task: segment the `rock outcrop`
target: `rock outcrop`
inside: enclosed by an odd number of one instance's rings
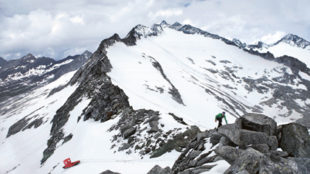
[[[212,130],[204,132],[198,133],[196,137],[191,141],[176,161],[171,170],[170,174],[198,174],[210,170],[215,166],[214,162],[221,160],[227,161],[231,166],[225,172],[225,174],[273,174],[277,173],[286,174],[305,174],[310,172],[310,159],[309,155],[310,151],[309,134],[307,128],[297,123],[292,123],[278,126],[274,120],[264,115],[251,113],[238,118],[235,123],[222,126],[218,131]],[[205,149],[206,143],[212,144],[211,149]]]
[[[280,137],[279,146],[284,150],[289,153],[290,156],[301,157],[310,158],[310,137],[308,133],[307,128],[299,124],[295,123],[291,123],[286,125],[282,125],[279,130]]]
[[[214,152],[232,165],[226,170],[225,174],[246,173],[283,173],[287,174],[292,173],[302,173],[305,171],[309,171],[310,167],[307,162],[309,159],[310,146],[309,141],[309,133],[305,127],[296,123],[292,123],[280,126],[277,128],[276,122],[272,119],[266,116],[259,114],[245,114],[244,116],[236,120],[235,124],[225,125],[218,129],[218,133],[230,140],[236,146],[223,145],[220,141]],[[300,158],[305,158],[305,161],[301,162]],[[277,150],[281,147],[283,151]]]
[[[169,167],[163,168],[161,168],[161,167],[157,165],[153,167],[147,174],[170,174],[171,173],[171,169]]]

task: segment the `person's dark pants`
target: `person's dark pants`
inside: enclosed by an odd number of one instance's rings
[[[217,119],[218,121],[218,128],[222,126],[222,119]]]

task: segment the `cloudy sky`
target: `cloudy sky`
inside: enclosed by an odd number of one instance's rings
[[[32,53],[37,56],[47,56],[59,59],[69,55],[79,54],[85,50],[95,51],[101,40],[112,35],[114,33],[119,33],[123,38],[131,28],[138,24],[143,24],[147,26],[166,20],[169,24],[177,21],[184,24],[190,24],[216,34],[226,37],[230,39],[237,38],[244,42],[251,43],[260,40],[270,43],[274,42],[287,33],[294,33],[310,41],[310,0],[44,0],[0,0],[0,56],[9,59],[16,59],[28,53]]]

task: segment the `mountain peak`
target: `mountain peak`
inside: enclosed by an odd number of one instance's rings
[[[89,55],[93,53],[87,50],[86,50],[80,55]]]
[[[276,41],[275,45],[281,42],[283,42],[287,43],[291,45],[295,45],[302,48],[305,48],[310,45],[310,42],[304,39],[297,35],[293,34],[288,34],[286,35],[281,39],[277,42]]]
[[[164,19],[160,24],[162,26],[164,26],[169,25]]]
[[[21,60],[34,60],[37,58],[30,53],[28,53],[28,54],[22,57]]]

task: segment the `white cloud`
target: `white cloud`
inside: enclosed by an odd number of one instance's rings
[[[183,14],[183,10],[181,9],[168,9],[164,10],[160,10],[156,12],[153,16],[156,17],[163,17],[165,18],[173,16],[179,16]]]
[[[73,16],[75,17],[71,17],[70,20],[71,22],[77,24],[81,24],[81,25],[85,24],[85,23],[82,17],[78,16]]]
[[[229,38],[238,38],[245,42],[253,42],[261,39],[269,43],[282,35],[278,31],[286,33],[294,33],[310,41],[310,15],[308,8],[310,5],[310,1],[306,0],[291,1],[276,0],[272,1],[266,0],[211,0],[207,1],[189,0],[115,0],[64,0],[44,1],[44,4],[39,0],[9,0],[11,1],[0,0],[0,43],[1,47],[0,52],[0,56],[10,59],[30,52],[36,55],[43,55],[58,58],[62,58],[70,54],[76,54],[79,50],[88,49],[93,52],[103,39],[117,33],[124,37],[131,28],[138,24],[150,25],[165,20],[170,23],[177,21],[203,28],[210,32]]]
[[[268,44],[272,44],[280,40],[286,33],[282,31],[276,31],[275,33],[269,34],[266,35],[261,38],[260,40]]]

